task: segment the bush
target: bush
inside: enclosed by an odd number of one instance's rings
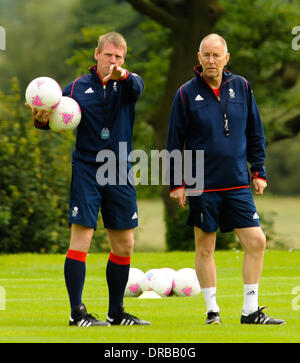
[[[72,133],[65,133],[43,132],[34,128],[32,118],[21,99],[18,83],[15,78],[12,83],[12,91],[10,95],[6,95],[0,92],[0,253],[34,252],[43,253],[58,253],[65,252],[69,243],[68,209],[69,197],[69,190],[71,175],[71,154],[74,138]],[[95,234],[96,244],[98,251],[105,239],[102,230]]]

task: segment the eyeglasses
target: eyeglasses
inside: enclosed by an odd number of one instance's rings
[[[207,61],[209,61],[212,56],[215,61],[219,61],[222,60],[225,56],[225,54],[217,53],[212,54],[206,53],[203,54],[201,54],[201,57],[205,59]]]

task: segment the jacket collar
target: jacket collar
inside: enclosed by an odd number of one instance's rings
[[[223,69],[222,79],[221,85],[221,87],[223,83],[229,81],[232,77],[233,79],[233,74],[229,71],[225,69]],[[205,82],[204,81],[201,75],[203,69],[201,65],[199,65],[194,67],[194,72],[199,82],[199,80],[203,82]]]
[[[94,65],[90,67],[89,68],[93,81],[97,83],[101,82],[104,86],[104,84],[98,72],[97,71],[97,65]]]

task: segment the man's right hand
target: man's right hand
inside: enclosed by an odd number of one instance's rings
[[[36,108],[37,107],[31,108],[31,106],[27,103],[25,103],[25,107],[33,112],[32,113],[32,114],[35,120],[36,120],[40,123],[45,124],[49,121],[50,117],[53,112],[54,111],[50,111],[42,109]]]
[[[180,208],[184,209],[186,201],[186,195],[185,188],[181,188],[170,192],[170,198],[173,200],[178,203]]]

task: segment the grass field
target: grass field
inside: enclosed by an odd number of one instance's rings
[[[0,282],[2,297],[0,316],[0,342],[87,342],[110,343],[160,343],[243,342],[300,342],[300,251],[266,251],[265,264],[260,286],[260,304],[269,306],[266,312],[272,316],[286,319],[288,324],[281,326],[241,326],[239,321],[243,300],[243,289],[241,277],[242,252],[222,251],[216,253],[216,259],[218,278],[218,302],[221,308],[222,326],[204,326],[205,308],[202,296],[191,298],[169,297],[152,300],[144,300],[133,298],[125,298],[126,310],[152,322],[151,327],[134,327],[84,328],[68,327],[69,305],[63,277],[64,255],[33,255],[29,254],[0,256]],[[107,254],[92,254],[87,257],[87,274],[84,292],[84,301],[89,311],[99,314],[100,318],[105,319],[108,305],[105,272]],[[136,252],[132,259],[132,266],[146,271],[151,268],[160,267],[171,267],[175,269],[194,266],[194,252],[146,253]],[[3,291],[7,295],[4,301]]]

